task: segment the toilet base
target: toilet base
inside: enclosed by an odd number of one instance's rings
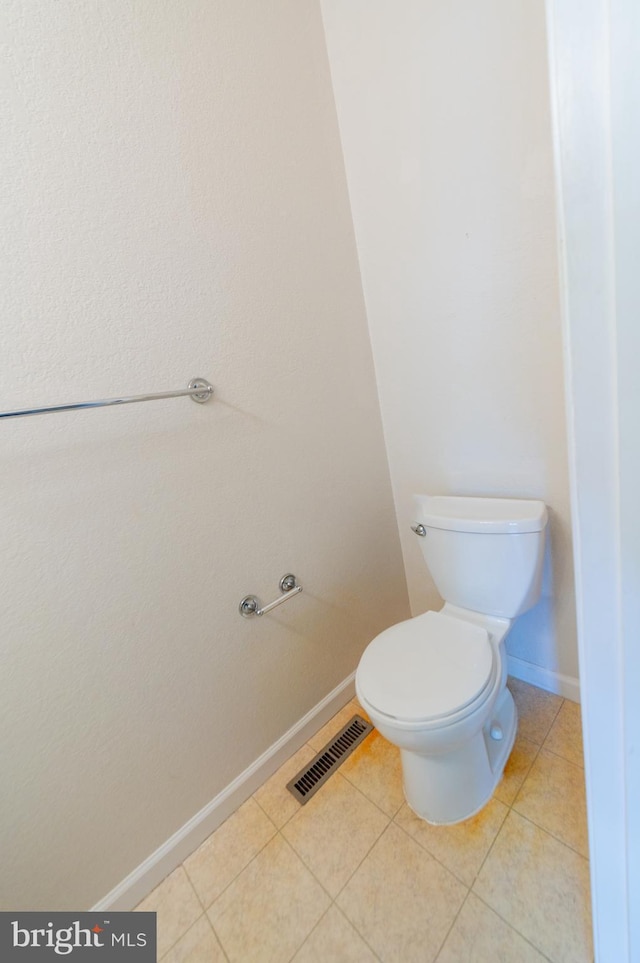
[[[464,821],[477,813],[489,802],[500,779],[514,743],[517,727],[517,713],[511,692],[505,687],[500,694],[486,723],[467,743],[452,752],[435,755],[424,755],[401,748],[401,756],[405,797],[410,808],[421,818],[434,825],[448,825]],[[500,727],[502,738],[497,740],[491,736],[491,730]]]

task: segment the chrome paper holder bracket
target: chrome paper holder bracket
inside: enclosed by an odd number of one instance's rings
[[[303,588],[297,582],[296,576],[288,572],[280,578],[279,587],[283,594],[272,602],[263,606],[258,598],[254,595],[245,596],[241,601],[239,605],[239,613],[245,618],[250,618],[262,616],[298,593],[302,592]]]

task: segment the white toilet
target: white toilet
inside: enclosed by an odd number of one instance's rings
[[[356,690],[360,703],[382,735],[401,749],[405,799],[418,816],[434,824],[456,823],[472,816],[488,802],[501,776],[515,739],[518,719],[513,699],[506,685],[507,670],[504,640],[515,618],[537,603],[540,595],[547,511],[544,502],[533,500],[444,496],[416,496],[417,523],[413,530],[421,537],[422,552],[437,588],[446,603],[439,612],[431,611],[390,627],[375,638],[363,653],[356,674]]]

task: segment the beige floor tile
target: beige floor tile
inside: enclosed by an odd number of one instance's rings
[[[581,716],[581,708],[579,704],[565,700],[544,743],[545,748],[584,768],[583,746]]]
[[[303,861],[332,896],[336,896],[389,823],[390,819],[337,772],[318,792],[282,829],[282,833]]]
[[[209,909],[208,914],[218,938],[231,963],[280,963],[291,959],[329,907],[329,897],[285,841],[278,835],[268,844],[214,903]]]
[[[383,963],[432,963],[467,893],[467,889],[456,878],[397,826],[392,823],[375,845],[337,899],[338,905]]]
[[[226,963],[226,957],[220,946],[207,917],[203,915],[162,959],[160,963]]]
[[[495,798],[510,806],[513,802],[526,777],[539,750],[539,746],[518,734],[513,749],[505,767],[503,775],[494,793]]]
[[[356,695],[351,702],[354,710],[354,714],[359,714],[368,721],[371,721],[368,714],[360,704]]]
[[[437,963],[545,963],[546,958],[480,900],[474,894],[470,894],[461,911],[437,959]]]
[[[334,904],[330,908],[293,959],[292,963],[377,963],[377,958],[352,926]]]
[[[549,732],[563,701],[562,697],[553,694],[513,678],[509,677],[508,686],[512,693],[518,712],[518,730],[520,735],[538,745],[542,745]]]
[[[405,804],[395,818],[395,822],[414,839],[452,872],[467,886],[471,886],[508,813],[508,806],[493,798],[479,813],[464,822],[449,826],[438,826],[432,825],[421,819]]]
[[[305,745],[297,752],[254,794],[254,798],[279,830],[300,808],[300,804],[286,787],[288,782],[295,777],[297,773],[312,760],[317,753],[309,745]]]
[[[391,744],[374,729],[340,767],[340,773],[389,816],[393,817],[404,803],[404,795],[402,781],[402,773],[399,749]]]
[[[184,861],[184,866],[193,885],[204,906],[208,907],[213,901],[275,834],[276,828],[254,799],[249,799],[213,833],[202,844],[193,854]]]
[[[337,713],[333,716],[331,720],[314,735],[308,740],[308,744],[313,748],[315,753],[319,752],[326,744],[329,740],[339,732],[342,727],[346,725],[355,714],[361,714],[360,709],[355,707],[353,703],[349,702]]]
[[[513,804],[512,808],[586,857],[589,855],[588,844],[584,770],[580,767],[542,748]]]
[[[173,872],[136,907],[137,911],[157,912],[157,955],[159,959],[186,933],[202,913],[202,907],[182,865]]]
[[[505,920],[554,963],[587,963],[592,957],[588,863],[586,859],[517,813],[511,811],[474,885],[474,891]]]

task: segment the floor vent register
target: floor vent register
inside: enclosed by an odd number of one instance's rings
[[[329,742],[314,758],[314,759],[289,782],[286,787],[303,806],[309,800],[374,728],[372,724],[359,715],[355,715]]]

